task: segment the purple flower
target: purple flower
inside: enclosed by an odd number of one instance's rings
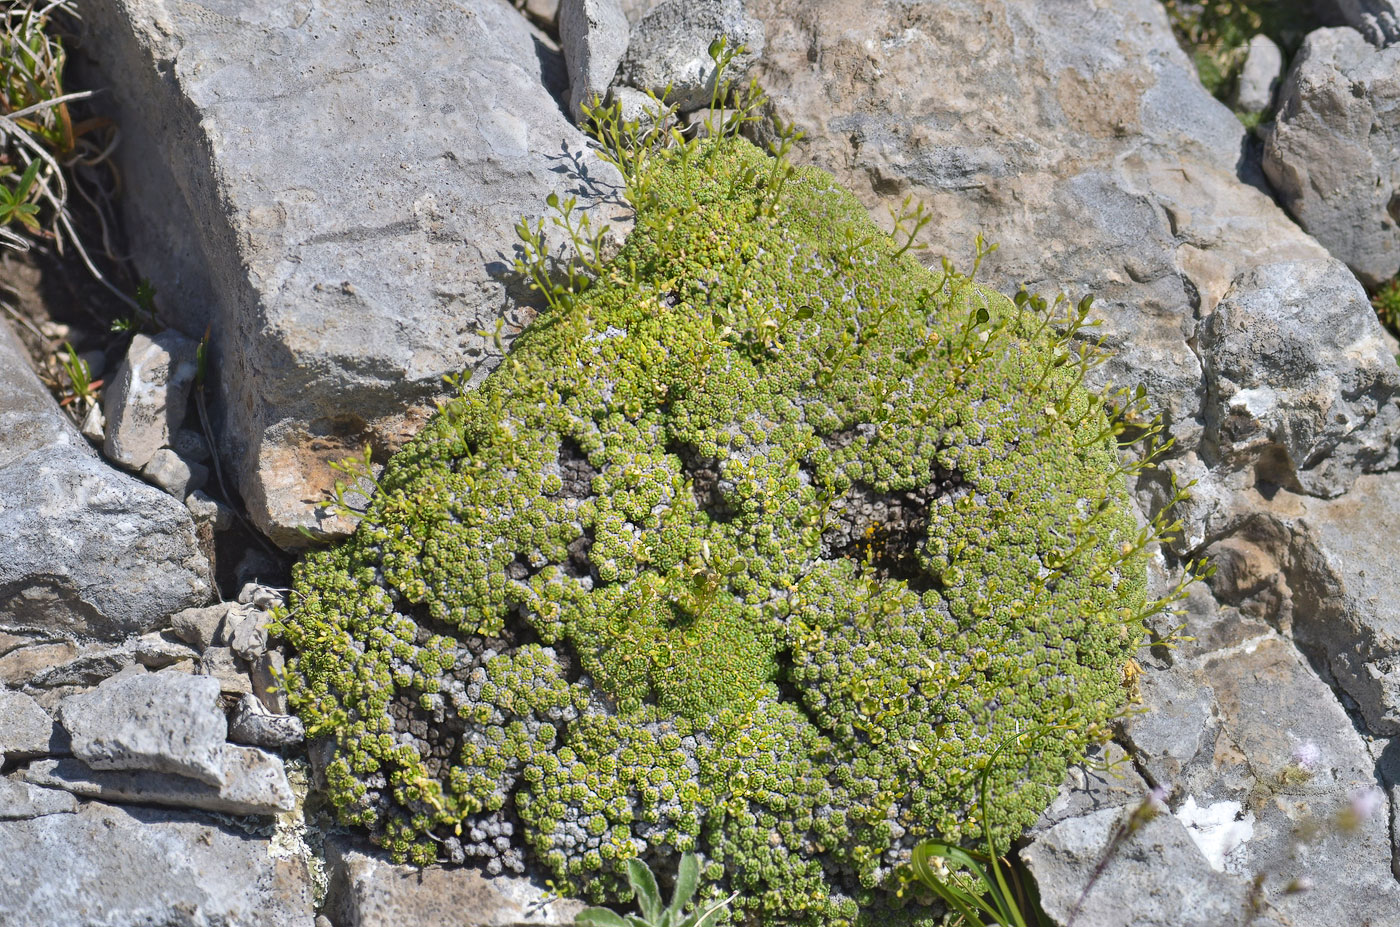
[[[1322,757],[1322,753],[1319,747],[1312,741],[1305,741],[1294,748],[1292,755],[1293,763],[1302,770],[1310,772],[1315,770]]]

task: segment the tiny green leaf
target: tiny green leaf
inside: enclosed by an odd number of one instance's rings
[[[628,880],[637,897],[637,902],[645,919],[654,925],[658,920],[663,909],[659,890],[655,877],[648,866],[639,859],[632,858],[627,861]]]
[[[575,924],[587,927],[630,927],[628,920],[608,908],[596,907],[589,907],[578,913],[575,918]]]

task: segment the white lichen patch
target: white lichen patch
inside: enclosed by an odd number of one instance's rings
[[[1252,812],[1244,812],[1241,803],[1234,801],[1215,802],[1205,808],[1198,807],[1194,796],[1188,796],[1175,814],[1213,869],[1219,872],[1237,869],[1232,864],[1237,853],[1254,834],[1254,816]]]

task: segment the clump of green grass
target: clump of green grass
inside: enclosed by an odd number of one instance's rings
[[[90,192],[77,185],[73,171],[106,165],[118,137],[109,120],[102,118],[76,119],[70,105],[92,96],[92,91],[66,92],[64,85],[66,51],[57,27],[59,16],[77,16],[68,0],[0,0],[0,245],[24,252],[36,241],[50,242],[58,254],[72,246],[91,274],[130,308],[139,308],[131,298],[110,283],[92,261],[76,230],[68,207],[73,192],[92,205],[104,242],[108,233],[99,204],[108,198],[101,188]]]

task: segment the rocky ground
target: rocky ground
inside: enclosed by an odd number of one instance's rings
[[[1101,334],[1116,353],[1100,380],[1146,388],[1174,440],[1165,474],[1144,475],[1135,492],[1148,515],[1170,498],[1170,477],[1195,483],[1178,540],[1154,564],[1161,589],[1200,556],[1217,566],[1139,655],[1141,704],[1097,763],[1077,771],[1020,852],[1059,925],[1399,925],[1400,589],[1393,546],[1400,535],[1400,367],[1365,293],[1400,272],[1400,44],[1391,2],[1338,2],[1336,25],[1309,33],[1285,74],[1277,46],[1253,42],[1236,102],[1264,119],[1257,135],[1203,89],[1156,0],[958,0],[940,3],[761,0],[532,0],[520,11],[500,0],[204,5],[137,0],[88,0],[74,64],[122,129],[123,221],[136,267],[156,285],[158,322],[110,356],[99,403],[62,409],[30,365],[30,347],[59,333],[34,297],[25,327],[0,325],[0,831],[0,924],[392,925],[569,923],[577,907],[523,880],[394,865],[328,820],[316,803],[314,754],[274,685],[284,655],[265,628],[291,551],[353,527],[324,504],[338,461],[368,446],[380,462],[414,432],[457,370],[483,377],[534,312],[511,276],[517,220],[565,190],[603,217],[621,217],[616,174],[594,156],[570,116],[589,93],[664,88],[704,105],[705,49],[719,30],[750,46],[740,62],[772,98],[769,113],[805,133],[793,156],[835,172],[881,218],[911,195],[933,207],[929,251],[967,265],[976,232],[1000,244],[981,270],[999,288],[1094,293]],[[1153,790],[1168,813],[1133,817]]]

